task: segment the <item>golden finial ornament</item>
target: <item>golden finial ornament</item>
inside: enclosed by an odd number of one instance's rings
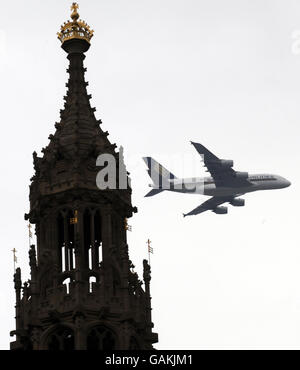
[[[93,36],[94,31],[88,26],[86,22],[79,20],[79,15],[78,11],[79,5],[74,2],[71,6],[71,12],[72,10],[71,17],[72,21],[69,20],[62,25],[60,32],[57,33],[58,37],[62,44],[66,41],[73,39],[81,39],[86,41],[90,44],[90,41]]]
[[[71,7],[71,11],[72,11],[71,17],[73,21],[74,22],[75,22],[79,19],[79,15],[77,11],[79,7],[79,5],[78,4],[74,2]]]

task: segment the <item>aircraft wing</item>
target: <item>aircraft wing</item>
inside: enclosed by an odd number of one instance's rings
[[[223,186],[239,187],[240,186],[248,186],[252,184],[245,178],[239,178],[238,173],[229,166],[224,165],[224,161],[220,159],[212,153],[200,143],[191,142],[192,144],[200,155],[203,156],[204,165],[210,173],[214,180],[216,187]]]
[[[212,211],[223,203],[231,201],[234,197],[232,196],[228,197],[213,197],[209,199],[203,203],[199,206],[194,209],[190,212],[186,214],[184,214],[184,217],[193,215],[197,215],[206,211],[211,210],[213,210]]]

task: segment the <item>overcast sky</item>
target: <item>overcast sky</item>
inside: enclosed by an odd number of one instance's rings
[[[130,220],[133,230],[129,236],[130,256],[142,278],[142,259],[147,257],[146,238],[152,239],[152,297],[154,330],[160,334],[157,349],[300,349],[300,297],[299,174],[300,76],[300,47],[297,53],[297,32],[300,28],[300,2],[294,0],[80,0],[80,15],[96,31],[85,62],[93,106],[97,108],[96,116],[103,120],[103,129],[110,131],[110,141],[124,147],[126,163],[132,179],[133,203],[140,211]],[[0,147],[1,193],[0,232],[0,349],[9,347],[9,331],[15,329],[12,248],[18,249],[18,262],[24,276],[28,279],[28,232],[23,216],[29,209],[29,180],[33,173],[32,152],[46,146],[62,107],[65,90],[67,59],[55,35],[61,24],[69,18],[71,1],[1,0],[0,44],[0,118],[1,126]],[[293,183],[290,188],[246,195],[246,207],[229,209],[229,214],[220,216],[209,212],[195,217],[183,218],[181,213],[188,212],[206,200],[206,196],[163,193],[151,198],[144,198],[149,182],[141,156],[152,156],[178,176],[201,176],[205,174],[198,154],[190,144],[190,140],[202,143],[219,157],[236,161],[234,169],[254,173],[274,173],[285,177]]]

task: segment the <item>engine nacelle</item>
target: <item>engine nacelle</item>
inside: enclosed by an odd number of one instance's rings
[[[237,207],[241,207],[245,205],[245,200],[241,198],[236,198],[234,199],[229,203],[233,206]]]
[[[231,160],[226,160],[222,159],[221,158],[220,163],[223,168],[232,168],[234,166],[234,162]]]
[[[213,211],[214,213],[219,214],[227,214],[228,212],[228,208],[223,206],[220,206],[216,207]]]
[[[236,172],[235,177],[239,179],[248,179],[249,175],[249,173],[247,172]]]

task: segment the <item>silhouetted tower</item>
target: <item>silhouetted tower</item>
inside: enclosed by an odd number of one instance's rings
[[[62,120],[55,125],[56,133],[49,136],[50,144],[42,150],[43,156],[39,157],[33,152],[35,173],[31,180],[30,191],[30,213],[25,215],[25,219],[35,226],[37,240],[37,252],[33,244],[30,248],[29,255],[31,272],[31,280],[22,284],[20,267],[16,271],[14,277],[16,294],[16,330],[10,334],[16,335],[16,341],[11,343],[11,349],[56,350],[89,349],[94,350],[119,349],[151,349],[153,343],[157,343],[158,335],[152,332],[150,287],[150,267],[144,259],[144,290],[129,258],[126,237],[127,219],[137,210],[132,207],[130,185],[123,189],[110,189],[100,190],[96,184],[96,177],[101,167],[96,166],[96,160],[100,153],[110,154],[118,160],[119,154],[115,151],[116,145],[110,143],[107,132],[103,132],[94,114],[96,108],[91,108],[90,103],[91,96],[87,94],[83,63],[93,32],[86,23],[80,20],[77,10],[78,5],[73,2],[71,20],[64,24],[58,36],[62,43],[62,48],[67,52],[69,61],[67,90],[64,107],[60,114]],[[125,179],[128,185],[128,177],[125,169]],[[122,165],[118,166],[122,173]]]

